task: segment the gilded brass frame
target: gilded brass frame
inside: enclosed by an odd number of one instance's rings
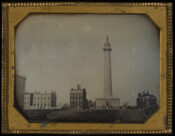
[[[172,3],[87,3],[62,2],[58,3],[3,3],[2,6],[2,61],[2,129],[3,133],[41,133],[64,134],[125,134],[150,133],[172,133],[172,85],[173,87],[172,79],[173,73],[172,69],[173,57],[172,18]],[[14,48],[14,27],[26,16],[31,12],[40,13],[109,13],[111,14],[116,13],[123,14],[127,13],[131,14],[147,14],[152,20],[160,29],[160,96],[160,110],[155,114],[144,124],[103,124],[81,123],[77,124],[69,123],[49,123],[43,128],[41,127],[41,123],[28,123],[17,111],[13,106],[14,90]]]

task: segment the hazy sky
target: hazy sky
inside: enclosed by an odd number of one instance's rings
[[[52,90],[56,91],[57,97],[57,103],[62,103],[69,102],[70,88],[76,88],[76,84],[81,84],[82,88],[86,88],[87,92],[87,98],[93,100],[97,98],[103,97],[104,75],[104,56],[103,47],[108,34],[112,49],[112,81],[113,97],[119,97],[121,105],[125,102],[129,102],[132,105],[136,105],[137,94],[144,90],[148,90],[153,94],[158,97],[159,83],[159,35],[158,30],[145,15],[125,15],[89,14],[38,14],[28,16],[18,27],[16,33],[15,45],[16,53],[16,73],[23,76],[26,76],[26,92],[33,92],[36,90],[41,92],[45,90],[51,91]]]

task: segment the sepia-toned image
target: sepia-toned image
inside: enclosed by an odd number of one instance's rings
[[[90,122],[133,123],[144,123],[155,113],[159,110],[159,68],[160,46],[159,29],[146,15],[118,14],[30,14],[16,26],[15,33],[15,92],[14,105],[23,116],[30,122]]]

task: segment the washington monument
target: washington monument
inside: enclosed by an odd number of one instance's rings
[[[113,98],[112,91],[112,79],[111,62],[111,52],[112,50],[111,45],[109,41],[109,37],[107,35],[106,37],[106,41],[104,45],[103,52],[104,50],[104,94],[103,98],[97,98],[96,101],[96,107],[99,108],[103,108],[108,109],[113,108],[117,108],[119,107],[120,99],[118,98]]]
[[[110,45],[108,36],[107,35],[106,40],[103,50],[104,50],[104,97],[107,98],[111,98],[112,96],[112,83],[111,68],[111,49],[112,51],[111,45]]]

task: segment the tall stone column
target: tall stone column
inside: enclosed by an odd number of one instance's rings
[[[112,96],[112,83],[111,68],[111,50],[112,50],[109,40],[108,35],[106,38],[106,42],[105,42],[103,50],[104,50],[104,97],[107,98],[111,98]]]

